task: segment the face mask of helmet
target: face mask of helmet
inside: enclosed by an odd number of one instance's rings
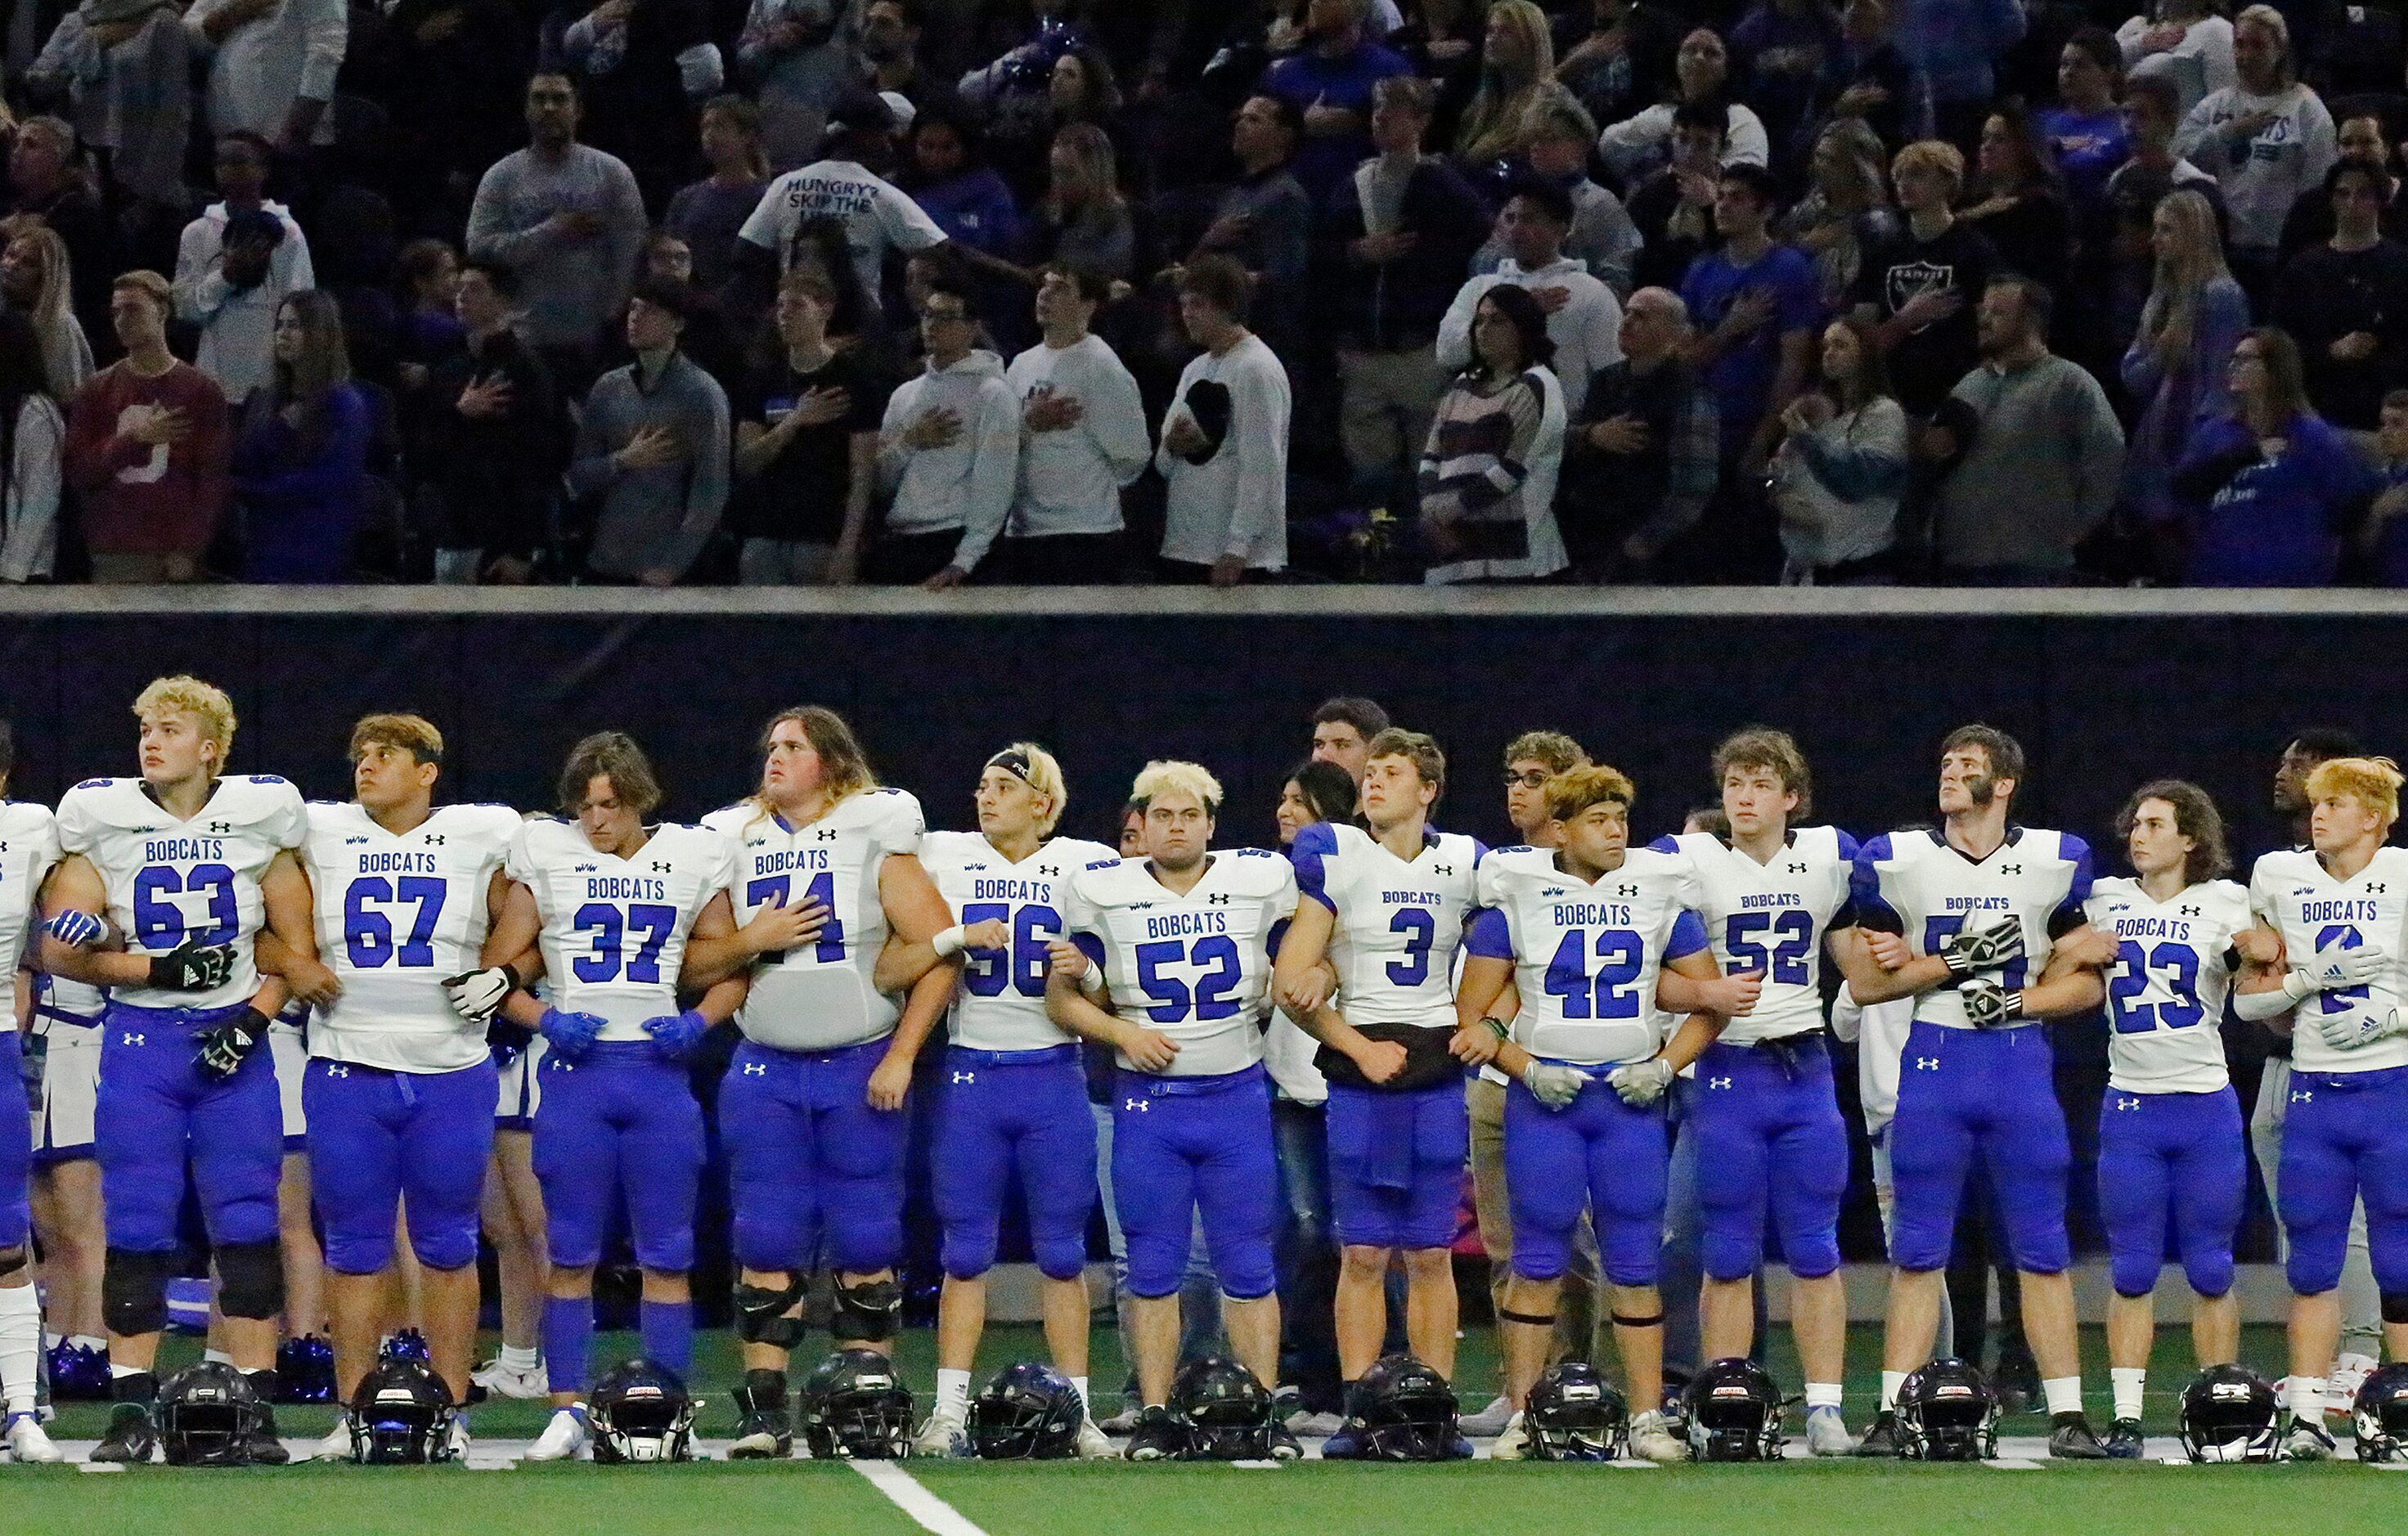
[[[1038,1362],[1021,1362],[1004,1369],[982,1388],[971,1403],[968,1431],[977,1456],[992,1459],[1050,1459],[1075,1456],[1078,1433],[1084,1418],[1084,1407],[1075,1387],[1053,1367]]]
[[[894,1379],[891,1362],[873,1350],[847,1349],[830,1357],[816,1368],[803,1387],[801,1428],[811,1457],[824,1459],[897,1459],[909,1454],[912,1422],[910,1395]]]
[[[1531,1390],[1526,1403],[1526,1423],[1532,1459],[1569,1461],[1604,1461],[1617,1457],[1627,1438],[1627,1400],[1587,1362],[1568,1360],[1550,1367]]]
[[[2366,1378],[2357,1398],[2353,1416],[2358,1457],[2362,1462],[2381,1464],[2408,1460],[2408,1362],[2395,1360],[2380,1367]]]
[[[691,1460],[695,1404],[679,1378],[666,1368],[637,1360],[608,1374],[596,1385],[590,1399],[595,1460],[607,1463],[644,1463]]]
[[[1780,1430],[1782,1405],[1780,1391],[1764,1369],[1742,1357],[1711,1361],[1692,1381],[1684,1395],[1684,1414],[1692,1453],[1700,1462],[1736,1462],[1781,1459],[1783,1440]]]
[[[1225,1357],[1211,1357],[1189,1362],[1174,1380],[1170,1410],[1188,1428],[1188,1459],[1210,1460],[1266,1459],[1269,1455],[1268,1421],[1272,1404],[1268,1394],[1244,1366]]]
[[[1356,1384],[1354,1418],[1364,1430],[1372,1457],[1397,1461],[1432,1461],[1453,1459],[1456,1454],[1458,1407],[1452,1390],[1433,1370],[1409,1356],[1395,1355],[1377,1361]]]
[[[448,1388],[422,1360],[405,1357],[386,1358],[365,1378],[351,1405],[353,1460],[363,1464],[414,1464],[449,1459],[452,1402]]]
[[[1959,1358],[1933,1361],[1911,1375],[1900,1390],[1898,1406],[1902,1457],[1932,1461],[1984,1461],[1996,1455],[1996,1397],[1979,1369]]]
[[[245,1442],[257,1422],[260,1410],[256,1396],[246,1377],[229,1364],[211,1362],[191,1367],[170,1378],[161,1390],[158,1418],[162,1451],[169,1465],[191,1467],[240,1466],[250,1462]]]

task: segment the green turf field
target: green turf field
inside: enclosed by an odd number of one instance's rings
[[[1799,1461],[1779,1467],[1690,1469],[1476,1465],[1429,1468],[1308,1464],[1273,1470],[1206,1466],[905,1463],[912,1477],[990,1536],[1070,1536],[1074,1533],[1432,1532],[1556,1529],[1832,1531],[1994,1529],[2010,1521],[2032,1532],[2269,1531],[2314,1512],[2318,1524],[2370,1531],[2408,1530],[2408,1476],[2356,1467],[2190,1469],[2142,1464],[2045,1466],[2027,1471]],[[922,1528],[851,1468],[796,1461],[637,1470],[565,1466],[488,1471],[312,1466],[197,1473],[151,1469],[100,1475],[62,1469],[0,1468],[0,1531],[71,1536],[146,1529],[307,1533],[444,1530],[510,1532],[671,1530],[909,1532]],[[734,1355],[724,1334],[710,1334],[697,1373],[706,1438],[727,1434]],[[2151,1432],[2171,1431],[2172,1396],[2190,1370],[2186,1340],[2172,1329],[2161,1340],[2148,1402]],[[474,1416],[480,1442],[528,1439],[541,1428],[542,1405],[494,1401]],[[1484,1401],[1494,1360],[1484,1328],[1468,1337],[1459,1372],[1469,1407]],[[1861,1328],[1852,1341],[1851,1421],[1873,1390],[1876,1337]],[[1039,1349],[1035,1328],[996,1328],[985,1342],[982,1371]],[[95,1439],[106,1410],[80,1404],[64,1407],[52,1432],[64,1439]],[[913,1330],[901,1348],[907,1377],[924,1385],[931,1370],[932,1334]],[[2105,1418],[2104,1363],[2097,1329],[2085,1339],[2094,1418]],[[2279,1331],[2249,1329],[2243,1354],[2270,1372],[2280,1368]],[[284,1408],[279,1423],[288,1437],[323,1433],[327,1410]],[[1098,1328],[1096,1383],[1105,1392],[1119,1371],[1111,1332]],[[2045,1432],[2036,1414],[2005,1421],[2010,1437]],[[1785,1382],[1796,1374],[1782,1334],[1770,1363]]]

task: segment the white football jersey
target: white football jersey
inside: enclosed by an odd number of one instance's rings
[[[1756,973],[1765,979],[1754,1012],[1731,1020],[1719,1038],[1724,1043],[1743,1044],[1811,1032],[1824,1026],[1821,983],[1826,935],[1855,924],[1850,889],[1857,846],[1850,836],[1830,826],[1791,828],[1785,847],[1765,865],[1711,833],[1688,833],[1660,840],[1650,848],[1686,859],[1702,896],[1698,911],[1719,969],[1726,974]]]
[[[1061,912],[1068,929],[1097,942],[1111,997],[1120,1016],[1169,1036],[1182,1047],[1163,1076],[1219,1075],[1239,1071],[1262,1060],[1263,1022],[1268,1006],[1271,941],[1295,912],[1297,896],[1294,868],[1287,858],[1263,849],[1215,850],[1198,883],[1183,897],[1163,885],[1144,857],[1101,859],[1070,878]]]
[[[2358,1049],[2339,1052],[2326,1043],[2316,1025],[2318,1020],[2384,1018],[2392,1009],[2408,1006],[2408,849],[2386,846],[2350,881],[2334,880],[2313,851],[2282,851],[2264,854],[2256,864],[2249,891],[2253,911],[2282,936],[2290,966],[2309,965],[2317,950],[2373,945],[2385,951],[2392,962],[2387,973],[2370,985],[2313,994],[2295,1009],[2292,1042],[2294,1069],[2321,1072],[2354,1072],[2408,1066],[2408,1038],[2393,1036]]]
[[[1973,861],[1949,844],[1939,830],[1904,831],[1874,838],[1859,847],[1853,880],[1856,916],[1864,926],[1899,932],[1914,955],[1930,955],[1964,927],[1984,928],[2013,915],[2022,927],[2027,955],[2004,967],[1994,978],[2008,991],[2018,990],[2043,972],[2056,938],[2080,925],[2092,884],[2092,853],[2083,840],[2064,832],[2010,825],[2004,842],[1985,860]],[[1943,983],[1917,997],[1914,1020],[1956,1027],[1969,1027],[1956,987]]]
[[[1701,897],[1687,859],[1649,849],[1630,850],[1621,867],[1586,885],[1559,870],[1554,850],[1516,847],[1490,851],[1478,865],[1478,915],[1468,945],[1471,954],[1512,960],[1520,1007],[1512,1028],[1513,1041],[1534,1055],[1588,1067],[1635,1061],[1656,1055],[1676,1015],[1661,1014],[1655,1004],[1662,963],[1708,948],[1704,931],[1693,910]]]
[[[644,1021],[679,1012],[676,993],[683,952],[695,920],[712,897],[729,888],[734,879],[735,846],[723,833],[676,823],[657,825],[631,858],[598,853],[574,822],[523,821],[507,855],[506,873],[533,893],[541,921],[539,941],[553,1007],[603,1017],[602,1041],[645,1041]]]
[[[15,1016],[15,983],[20,965],[32,965],[26,952],[29,934],[39,920],[38,896],[41,885],[62,854],[54,816],[48,807],[25,802],[0,801],[0,998],[7,1000],[7,1026],[13,1027]]]
[[[1291,850],[1300,895],[1327,906],[1335,919],[1327,954],[1338,976],[1338,1008],[1350,1025],[1381,1024],[1454,1029],[1453,969],[1475,899],[1476,869],[1484,848],[1469,836],[1429,831],[1413,859],[1400,859],[1361,827],[1321,822],[1298,831]]]
[[[1031,1051],[1061,1045],[1074,1040],[1048,1019],[1044,1005],[1048,942],[1067,937],[1060,896],[1071,877],[1089,864],[1119,858],[1115,851],[1095,841],[1057,837],[1017,864],[1006,860],[980,832],[930,831],[923,837],[919,854],[957,924],[967,926],[996,919],[1010,926],[1013,940],[1009,950],[968,950],[951,1013],[951,1041],[959,1047],[982,1051]]]
[[[878,882],[886,855],[916,853],[925,825],[917,798],[900,789],[878,788],[844,797],[816,821],[793,826],[754,801],[745,801],[712,812],[702,822],[738,844],[737,878],[730,891],[739,926],[766,905],[792,905],[808,897],[827,905],[833,916],[812,943],[757,961],[748,999],[737,1018],[747,1038],[777,1049],[823,1051],[858,1043],[892,1033],[900,1013],[896,1000],[878,992],[873,982],[875,963],[889,930]]]
[[[474,804],[439,806],[420,826],[398,836],[389,833],[356,803],[312,802],[308,808],[309,829],[303,854],[312,883],[320,958],[341,981],[341,997],[319,1013],[308,1034],[309,1055],[395,1071],[440,1072],[471,1067],[487,1053],[483,1028],[462,1021],[443,992],[443,980],[477,969],[491,919],[488,898],[491,876],[502,868],[523,824],[519,813],[508,807]]]
[[[140,1008],[203,1010],[247,1002],[260,986],[251,940],[265,920],[260,880],[278,853],[301,846],[308,829],[304,804],[296,788],[283,778],[261,775],[220,779],[198,814],[179,824],[152,799],[138,778],[89,780],[69,790],[58,807],[57,826],[62,851],[88,858],[104,880],[110,917],[130,953],[163,955],[192,939],[207,946],[233,946],[236,965],[225,984],[202,993],[124,986],[110,988],[113,1001]]]
[[[2212,880],[2187,887],[2163,904],[2152,899],[2133,878],[2100,879],[2085,909],[2089,925],[2117,940],[2117,959],[2103,971],[2110,1034],[2110,1086],[2130,1094],[2217,1092],[2230,1083],[2220,1029],[2230,983],[2237,967],[2233,939],[2255,924],[2247,891],[2234,881]]]

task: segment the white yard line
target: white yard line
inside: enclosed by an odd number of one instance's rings
[[[924,1529],[941,1536],[986,1536],[982,1529],[930,1491],[895,1462],[857,1460],[846,1463]]]

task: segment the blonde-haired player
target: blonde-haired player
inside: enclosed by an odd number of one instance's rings
[[[2310,847],[2263,854],[2254,868],[2250,893],[2253,911],[2281,944],[2244,945],[2245,969],[2235,997],[2236,1012],[2287,1031],[2293,1042],[2293,1072],[2283,1141],[2279,1213],[2290,1242],[2286,1272],[2292,1290],[2286,1457],[2307,1461],[2331,1457],[2335,1446],[2322,1426],[2324,1398],[2340,1336],[2339,1282],[2354,1205],[2362,1197],[2387,1351],[2394,1359],[2408,1358],[2408,850],[2386,845],[2398,815],[2402,774],[2386,757],[2344,757],[2325,761],[2308,776]]]
[[[158,1442],[149,1409],[188,1161],[194,1172],[215,1259],[228,1354],[267,1399],[273,1397],[278,1323],[284,1302],[277,1203],[284,1125],[273,1065],[260,1045],[289,992],[255,965],[253,939],[265,926],[289,953],[314,958],[309,885],[295,853],[308,828],[300,794],[283,778],[222,776],[237,723],[230,698],[209,683],[182,675],[155,680],[137,699],[139,777],[84,781],[63,797],[56,819],[64,858],[45,896],[44,968],[108,989],[94,1139],[106,1185],[104,1301],[117,1407],[94,1461],[149,1461]],[[288,1457],[265,1414],[245,1448],[250,1460],[280,1464]]]
[[[1047,1011],[1062,1027],[1114,1046],[1118,1057],[1111,1185],[1125,1241],[1140,1390],[1143,1406],[1127,1448],[1133,1460],[1175,1458],[1187,1448],[1184,1429],[1167,1410],[1178,1354],[1180,1289],[1197,1213],[1224,1295],[1224,1316],[1236,1357],[1267,1389],[1277,1381],[1280,1327],[1273,1245],[1280,1210],[1270,1101],[1261,1040],[1270,1000],[1271,957],[1297,899],[1294,868],[1280,854],[1260,849],[1211,850],[1222,786],[1196,763],[1154,761],[1137,776],[1131,797],[1144,805],[1144,856],[1099,862],[1075,873],[1063,895],[1063,924],[1102,966],[1110,1009],[1083,995],[1078,945],[1056,944],[1048,978]],[[1288,1460],[1300,1454],[1294,1437],[1272,1417],[1253,1439],[1259,1454]]]
[[[1068,800],[1061,767],[1045,748],[1024,740],[994,754],[982,769],[975,796],[978,832],[928,832],[919,854],[956,923],[925,944],[896,946],[888,960],[912,977],[948,955],[962,955],[930,1161],[945,1271],[938,1321],[937,1404],[917,1443],[921,1454],[966,1455],[968,1383],[986,1312],[986,1285],[1015,1169],[1025,1198],[1031,1244],[1040,1274],[1044,1328],[1054,1364],[1087,1396],[1089,1303],[1084,1277],[1086,1227],[1096,1200],[1096,1137],[1078,1041],[1046,1015],[1049,946],[1066,937],[1061,900],[1072,877],[1091,865],[1118,863],[1119,854],[1097,842],[1053,836]],[[1116,1455],[1090,1414],[1080,1438],[1081,1455],[1096,1458]]]
[[[841,718],[822,707],[797,707],[778,713],[764,734],[761,785],[755,796],[704,818],[738,843],[733,901],[740,927],[722,941],[695,947],[698,973],[749,974],[751,991],[736,1021],[744,1039],[723,1083],[719,1113],[729,1167],[738,1280],[734,1296],[746,1379],[736,1394],[740,1422],[729,1455],[740,1458],[784,1457],[792,1449],[786,1374],[813,1256],[824,1248],[834,1273],[834,1340],[890,1353],[899,1320],[906,1095],[916,1058],[953,992],[953,966],[931,969],[899,1000],[878,984],[873,968],[890,931],[908,943],[933,940],[952,920],[917,855],[924,823],[918,801],[903,790],[879,787],[858,741]]]

